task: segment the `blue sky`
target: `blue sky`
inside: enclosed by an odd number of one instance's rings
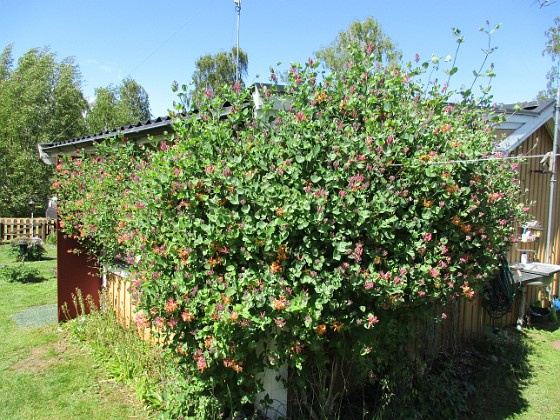
[[[545,88],[547,72],[552,64],[551,58],[542,55],[546,40],[544,33],[560,14],[560,2],[540,9],[534,0],[404,0],[398,1],[376,0],[274,0],[242,0],[240,45],[249,55],[249,71],[246,84],[267,80],[269,67],[281,62],[280,69],[288,67],[291,62],[305,62],[316,51],[326,46],[353,22],[371,16],[378,20],[385,32],[401,50],[406,60],[413,60],[417,52],[423,61],[435,56],[454,55],[456,44],[451,32],[452,26],[461,29],[465,41],[458,55],[459,74],[452,81],[451,88],[472,84],[472,70],[478,69],[484,57],[481,50],[487,46],[487,37],[478,30],[488,20],[492,25],[500,23],[501,27],[493,36],[492,43],[499,48],[490,56],[497,74],[492,91],[496,102],[511,103],[534,99],[538,91]],[[20,0],[3,2],[0,15],[0,48],[13,42],[15,60],[30,48],[48,46],[59,58],[74,57],[82,73],[85,95],[91,99],[95,88],[119,83],[124,77],[131,76],[148,91],[153,116],[166,115],[175,98],[170,88],[173,81],[188,83],[193,73],[196,59],[205,54],[230,50],[235,43],[237,18],[234,0],[180,1],[158,2],[143,0]]]

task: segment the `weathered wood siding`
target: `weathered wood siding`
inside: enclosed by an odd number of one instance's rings
[[[136,310],[136,306],[133,301],[129,289],[131,283],[124,278],[114,273],[108,272],[107,277],[106,288],[108,301],[112,307],[120,323],[129,328],[133,322],[134,324],[134,317]]]
[[[416,337],[413,341],[413,345],[418,352],[428,355],[433,355],[440,351],[457,351],[462,349],[464,345],[481,338],[498,328],[516,325],[520,312],[520,294],[518,294],[510,312],[500,319],[494,319],[487,314],[478,298],[470,300],[460,299],[445,306],[438,308],[438,313],[446,313],[446,319],[438,322],[428,321],[418,323]],[[112,307],[120,323],[127,327],[136,328],[135,320],[136,306],[129,291],[131,282],[115,273],[108,273],[106,286],[107,300]],[[526,299],[527,305],[540,297],[540,290],[536,287],[528,287]],[[145,328],[140,328],[139,332],[146,340],[161,342],[161,337],[154,339],[153,329]]]
[[[534,204],[531,208],[531,213],[543,226],[539,239],[533,242],[520,242],[512,248],[508,257],[510,262],[520,261],[521,255],[520,249],[529,249],[528,255],[529,259],[547,263],[546,246],[547,240],[546,236],[549,219],[550,183],[551,174],[539,172],[548,168],[540,164],[541,157],[531,158],[531,156],[541,156],[552,150],[552,135],[546,126],[542,126],[536,131],[511,154],[514,155],[527,156],[527,160],[520,164],[520,199],[526,199]],[[560,264],[560,254],[558,248],[560,237],[560,195],[557,181],[555,187],[554,196],[555,200],[552,224],[553,237],[551,249],[552,257],[550,263],[555,264]],[[558,295],[558,277],[557,275],[551,289],[552,294]],[[522,231],[520,227],[517,232],[520,239]]]

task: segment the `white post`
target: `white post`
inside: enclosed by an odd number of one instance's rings
[[[284,418],[287,416],[288,396],[288,391],[284,384],[286,383],[288,376],[288,369],[286,363],[275,368],[267,368],[264,372],[257,374],[257,380],[261,380],[263,384],[263,391],[256,396],[255,406],[266,419],[273,420],[280,418]],[[260,342],[257,352],[261,352],[266,348],[275,349],[275,343],[273,338],[268,336]],[[267,400],[271,401],[270,405],[265,407],[260,400]]]
[[[547,263],[552,263],[552,249],[554,221],[555,215],[554,209],[555,199],[555,191],[557,168],[556,162],[558,150],[558,135],[560,115],[560,82],[557,88],[557,94],[555,106],[555,125],[553,141],[552,158],[550,188],[549,208],[548,217],[546,253]]]
[[[236,6],[235,6],[237,14],[237,32],[236,53],[236,62],[235,79],[236,83],[238,82],[240,77],[239,73],[239,41],[240,23],[241,1],[242,0],[234,0]]]

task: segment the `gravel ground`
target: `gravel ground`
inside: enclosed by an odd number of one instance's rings
[[[19,327],[39,327],[51,324],[57,323],[57,304],[50,304],[48,305],[44,305],[31,307],[13,315],[13,319]]]

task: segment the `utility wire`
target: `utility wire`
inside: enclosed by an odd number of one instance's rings
[[[387,166],[401,167],[408,166],[439,165],[461,164],[464,163],[475,163],[487,161],[517,160],[523,160],[537,158],[543,158],[550,155],[547,154],[543,155],[517,156],[489,157],[487,158],[467,159],[461,160],[437,161],[423,161],[403,163],[394,163]],[[560,154],[553,155],[556,157],[560,156]]]
[[[190,21],[186,21],[177,31],[175,31],[172,35],[166,39],[161,43],[149,54],[134,67],[128,74],[131,75],[143,65],[152,57],[166,44],[174,38],[186,27],[190,24]],[[63,130],[52,139],[52,142],[54,142],[58,139],[61,138],[63,134],[71,128],[81,120],[81,117],[72,122],[67,125]]]

